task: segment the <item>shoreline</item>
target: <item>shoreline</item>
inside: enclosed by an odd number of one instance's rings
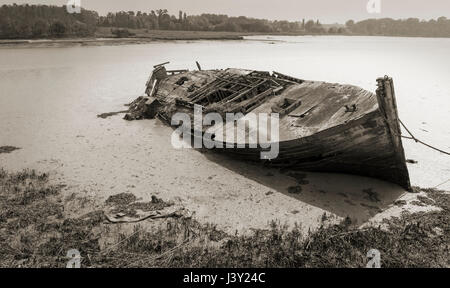
[[[28,39],[0,39],[0,48],[6,48],[17,47],[21,48],[48,47],[57,47],[86,46],[126,45],[135,44],[144,44],[167,41],[189,41],[212,40],[220,41],[235,40],[244,40],[244,36],[255,35],[250,33],[224,32],[194,31],[166,31],[158,30],[152,31],[132,30],[133,36],[129,37],[115,37],[110,31],[110,29],[102,28],[97,31],[93,37],[78,37],[56,38]]]
[[[87,38],[54,39],[44,39],[34,40],[30,39],[12,40],[0,40],[0,48],[36,48],[59,47],[86,46],[112,46],[121,45],[144,44],[167,41],[185,41],[208,40],[243,40],[243,38],[229,38],[225,37],[209,38],[205,37],[205,38],[200,37],[198,38],[91,38],[85,39]]]
[[[244,36],[266,36],[270,37],[285,36],[313,36],[318,37],[322,36],[375,37],[408,38],[412,38],[441,39],[436,37],[423,37],[419,36],[415,37],[407,36],[362,35],[323,34],[318,35],[314,34],[261,34],[253,33],[254,34],[225,35],[211,35],[195,36],[191,35],[181,36],[165,36],[143,37],[134,37],[122,38],[104,37],[82,38],[41,39],[0,39],[0,49],[5,48],[56,48],[80,46],[109,46],[132,45],[176,41],[246,41],[244,40],[255,41],[252,39],[245,39]],[[271,41],[269,40],[260,40],[263,41]]]

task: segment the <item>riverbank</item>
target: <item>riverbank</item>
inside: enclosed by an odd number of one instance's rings
[[[350,33],[330,34],[323,34],[325,33],[316,34],[297,32],[264,33],[256,32],[251,33],[247,32],[231,32],[209,31],[184,31],[162,30],[132,29],[119,29],[127,32],[123,34],[129,34],[129,37],[118,37],[112,32],[118,28],[102,27],[98,27],[93,37],[79,38],[56,38],[34,39],[0,39],[0,48],[32,48],[86,46],[111,46],[122,45],[145,44],[163,41],[186,41],[209,40],[225,41],[226,40],[243,40],[247,36],[265,36],[269,37],[290,36],[340,36],[344,37],[349,36],[359,37],[368,35]],[[378,35],[373,35],[370,37],[384,37],[419,38],[423,38],[423,36],[400,36]],[[257,40],[262,41],[262,39]]]
[[[157,41],[175,41],[180,40],[184,41],[207,40],[242,40],[243,36],[250,35],[245,33],[227,32],[192,31],[176,31],[156,30],[130,29],[129,31],[133,36],[123,38],[119,38],[112,34],[111,29],[109,28],[99,27],[94,37],[88,38],[67,38],[45,39],[0,39],[0,47],[11,48],[11,47],[28,48],[39,47],[37,48],[52,47],[88,46],[122,45],[141,44],[151,43]]]
[[[143,202],[130,193],[124,193],[112,196],[100,204],[79,195],[63,196],[62,191],[66,185],[53,183],[49,179],[49,174],[28,170],[15,173],[0,170],[0,238],[4,245],[0,249],[3,255],[0,261],[0,267],[65,267],[70,259],[66,256],[69,250],[75,249],[80,252],[82,267],[365,267],[368,260],[365,255],[373,247],[381,252],[381,267],[450,267],[448,244],[450,240],[450,194],[443,191],[415,189],[415,193],[424,194],[415,200],[419,206],[432,206],[437,208],[430,212],[412,213],[404,212],[401,216],[384,220],[382,225],[370,225],[363,228],[355,226],[348,217],[335,225],[329,224],[326,213],[321,219],[322,224],[318,230],[306,234],[297,226],[290,228],[273,220],[267,229],[256,229],[249,235],[233,235],[220,230],[213,224],[199,222],[188,213],[178,214],[165,214],[161,212],[175,204],[153,197],[151,202]],[[151,212],[159,217],[149,217],[139,221],[136,211]],[[130,221],[110,221],[111,212],[120,219],[138,219],[135,224]],[[403,206],[407,203],[399,202],[394,205]]]

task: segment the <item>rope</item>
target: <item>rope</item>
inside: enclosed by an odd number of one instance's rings
[[[450,153],[437,148],[430,145],[416,138],[410,131],[403,122],[399,119],[398,119],[403,128],[406,130],[411,137],[400,135],[403,138],[413,140],[417,143],[423,144],[424,145],[428,147],[444,154],[450,155]],[[439,184],[432,188],[437,188],[449,182],[450,182],[450,179],[447,180]]]
[[[448,179],[448,180],[434,187],[435,188],[437,188],[449,182],[450,182],[450,179]]]
[[[403,122],[399,119],[398,119],[400,123],[403,127],[408,133],[410,136],[411,137],[401,135],[402,138],[413,140],[417,143],[419,143],[428,147],[432,149],[447,155],[450,155],[450,152],[444,151],[422,141],[416,138],[410,131]]]

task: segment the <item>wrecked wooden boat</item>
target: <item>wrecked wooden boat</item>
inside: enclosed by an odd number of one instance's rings
[[[411,189],[402,143],[393,82],[392,78],[386,77],[377,79],[378,89],[373,93],[355,86],[305,80],[292,77],[276,72],[255,71],[242,69],[206,70],[191,71],[183,70],[166,70],[164,63],[154,67],[147,83],[146,93],[149,97],[141,97],[134,102],[126,118],[130,119],[151,118],[158,117],[170,124],[172,116],[179,111],[193,115],[194,107],[201,107],[204,113],[213,112],[223,115],[227,113],[242,113],[241,120],[251,113],[276,113],[279,120],[278,155],[275,159],[261,160],[270,165],[308,171],[347,173],[372,177],[395,183],[408,190]],[[251,146],[251,128],[245,126],[246,143],[229,143],[225,134],[230,131],[229,127],[212,137],[215,142],[223,142],[223,148],[218,150],[242,159],[261,161],[260,157],[261,147]],[[192,134],[204,134],[207,127],[201,127],[199,132],[193,125]],[[236,129],[235,123],[231,126]]]

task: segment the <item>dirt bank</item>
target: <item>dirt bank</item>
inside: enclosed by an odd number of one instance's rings
[[[184,41],[207,40],[243,40],[243,34],[231,32],[219,32],[197,31],[164,31],[160,30],[150,31],[131,29],[130,32],[132,32],[134,36],[127,38],[118,38],[114,36],[109,28],[99,28],[95,36],[90,38],[35,39],[8,39],[0,40],[0,48],[10,48],[12,47],[27,48],[64,47],[79,46],[94,46],[144,44],[151,43],[157,41],[171,41],[180,40]]]

